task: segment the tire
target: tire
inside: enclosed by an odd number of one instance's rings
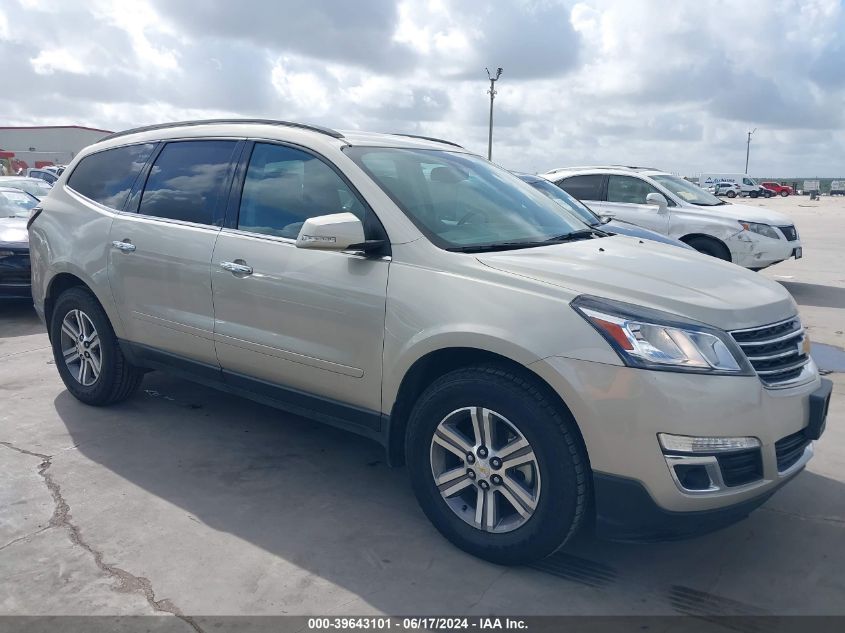
[[[728,198],[734,198],[736,197],[736,193],[733,191],[728,191],[726,194]]]
[[[121,351],[112,327],[104,310],[91,292],[84,288],[74,287],[63,292],[56,301],[50,324],[50,336],[55,364],[67,389],[75,398],[89,405],[102,406],[120,402],[130,397],[140,385],[144,373],[128,362]],[[84,340],[72,335],[80,333],[80,322]],[[90,355],[89,360],[84,357],[85,353]],[[96,370],[98,359],[100,371]],[[69,351],[67,358],[64,351]]]
[[[588,460],[572,417],[531,380],[498,365],[482,365],[453,371],[436,380],[418,399],[409,418],[405,449],[412,486],[423,511],[438,530],[457,547],[486,560],[503,565],[521,564],[542,558],[561,548],[583,526],[588,514],[591,480]],[[487,455],[472,437],[472,411],[480,421],[488,412],[494,431]],[[443,449],[441,429],[453,420],[471,430],[466,433],[456,432],[463,444],[461,448]],[[435,479],[437,456],[441,453],[452,460],[452,465],[444,465],[441,477],[457,471],[461,475],[438,487]],[[486,510],[493,506],[494,527],[486,529],[472,523],[478,515],[478,499],[487,493],[482,504],[482,523],[487,522]],[[505,495],[518,502],[513,486],[518,486],[534,504],[532,511],[527,504],[520,513]],[[506,465],[526,460],[529,455],[535,460],[531,463],[516,468],[529,470],[529,475]],[[529,445],[506,456],[507,450],[515,445],[520,436]],[[465,487],[447,498],[439,491],[454,485]],[[467,482],[469,465],[478,470],[472,481]],[[475,452],[472,457],[459,458],[465,448]],[[498,466],[494,463],[500,453],[503,457]],[[499,440],[507,435],[507,446]],[[489,491],[482,490],[486,481]]]
[[[693,237],[685,242],[694,249],[702,253],[730,262],[731,256],[729,249],[722,243],[714,238],[702,237]]]
[[[780,196],[785,197],[787,197],[789,194],[789,192],[785,190],[783,190],[780,192]]]
[[[753,191],[749,193],[749,196],[756,199],[758,196],[759,195],[758,192],[754,191]]]

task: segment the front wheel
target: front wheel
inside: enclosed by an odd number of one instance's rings
[[[721,242],[713,238],[703,237],[692,237],[685,242],[694,249],[702,253],[727,261],[731,261],[731,255],[729,249]]]
[[[87,404],[98,406],[116,403],[129,397],[138,389],[143,375],[140,370],[130,365],[122,353],[111,325],[105,312],[91,292],[84,288],[74,287],[63,292],[56,301],[50,324],[50,336],[55,364],[66,387],[73,396]]]
[[[786,197],[789,195],[788,191],[783,190],[783,191],[780,192],[780,196],[782,197]]]
[[[758,192],[755,192],[753,191],[749,193],[749,196],[752,198],[757,198],[758,196]]]
[[[572,416],[531,380],[493,364],[457,370],[438,379],[423,393],[411,413],[406,440],[406,457],[415,494],[424,512],[438,530],[455,545],[481,558],[500,564],[519,564],[545,557],[561,547],[576,533],[586,517],[590,483],[588,461]]]

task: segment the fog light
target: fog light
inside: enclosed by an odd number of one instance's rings
[[[691,490],[699,490],[701,491],[710,489],[713,485],[705,465],[688,465],[680,464],[674,466],[675,473],[678,481],[684,489]]]
[[[658,433],[658,439],[664,451],[684,453],[714,453],[759,448],[761,444],[760,440],[755,437],[702,437],[675,435],[663,433]]]

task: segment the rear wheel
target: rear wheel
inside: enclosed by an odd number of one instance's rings
[[[87,404],[98,406],[115,403],[126,399],[136,391],[142,380],[142,372],[127,362],[120,349],[116,337],[105,312],[91,292],[84,288],[74,287],[63,292],[56,301],[50,324],[51,344],[57,369],[67,389],[74,397]]]
[[[570,415],[549,398],[545,391],[524,377],[492,364],[453,371],[434,382],[419,399],[411,414],[406,441],[406,456],[414,491],[422,508],[437,529],[457,546],[477,556],[501,564],[518,564],[544,557],[562,546],[581,526],[587,513],[589,479],[587,458]]]
[[[703,237],[694,237],[684,241],[694,249],[702,253],[727,261],[731,261],[731,255],[729,249],[722,243],[715,238]]]
[[[736,193],[733,191],[729,191],[725,194],[730,198],[734,198],[736,197]]]

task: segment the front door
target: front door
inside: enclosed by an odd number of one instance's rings
[[[145,347],[217,367],[213,337],[213,315],[211,285],[211,260],[215,242],[220,231],[225,192],[231,177],[232,163],[238,140],[200,140],[167,143],[155,159],[143,189],[131,199],[126,212],[116,215],[110,233],[109,281],[128,339]]]
[[[649,193],[657,193],[666,196],[650,184],[639,178],[631,176],[610,174],[608,178],[606,200],[601,206],[601,215],[607,215],[662,234],[668,234],[669,220],[669,212],[668,208],[661,211],[657,205],[648,204],[645,199]]]
[[[350,253],[297,249],[294,242],[306,218],[348,211],[363,219],[369,240],[380,227],[357,193],[322,159],[303,150],[279,144],[256,142],[251,152],[234,218],[228,218],[214,248],[212,274],[217,354],[226,379],[236,386],[283,399],[290,397],[301,403],[313,395],[326,402],[342,402],[370,412],[380,411],[384,324],[389,258],[368,258]]]

